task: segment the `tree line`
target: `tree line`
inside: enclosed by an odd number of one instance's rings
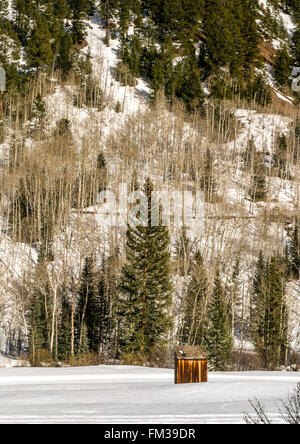
[[[165,354],[172,344],[201,345],[207,349],[211,368],[215,370],[226,370],[232,365],[231,356],[234,345],[234,338],[242,336],[252,342],[261,360],[261,367],[272,369],[288,363],[291,351],[290,344],[289,315],[286,286],[289,280],[299,277],[300,263],[300,249],[299,220],[295,225],[293,238],[285,254],[274,253],[271,257],[265,257],[261,253],[256,265],[252,283],[250,312],[246,323],[242,311],[240,280],[240,262],[236,261],[230,281],[225,284],[221,265],[216,266],[214,280],[211,286],[209,279],[209,270],[198,247],[195,252],[184,229],[177,243],[175,257],[180,265],[179,273],[185,278],[179,318],[179,325],[175,326],[174,301],[173,296],[174,290],[170,241],[168,227],[151,227],[151,200],[152,182],[148,178],[143,189],[148,198],[148,226],[128,227],[126,234],[126,259],[121,269],[118,254],[99,257],[92,251],[86,256],[79,283],[72,287],[72,280],[63,274],[59,284],[55,286],[51,277],[53,271],[50,257],[42,242],[33,281],[30,288],[29,329],[29,355],[34,366],[43,362],[79,364],[93,362],[107,362],[116,358],[126,363],[154,363],[155,359],[164,364]]]

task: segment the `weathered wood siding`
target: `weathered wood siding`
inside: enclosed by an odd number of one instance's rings
[[[175,384],[196,383],[207,382],[207,360],[195,360],[179,359],[175,359]]]

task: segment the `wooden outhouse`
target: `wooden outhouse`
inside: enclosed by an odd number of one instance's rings
[[[175,362],[175,384],[194,383],[202,383],[207,382],[207,372],[208,356],[204,349],[200,346],[174,346]]]

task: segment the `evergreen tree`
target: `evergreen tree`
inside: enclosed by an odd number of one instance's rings
[[[290,83],[291,67],[291,59],[289,55],[288,50],[286,46],[282,46],[277,52],[275,60],[274,69],[274,76],[276,81],[279,86],[286,86]]]
[[[90,347],[88,335],[88,329],[86,324],[85,322],[82,324],[80,341],[78,345],[77,356],[82,359],[88,355],[90,351]]]
[[[72,68],[73,64],[73,43],[71,35],[69,32],[65,32],[64,36],[62,38],[60,43],[59,54],[56,60],[56,67],[61,70],[63,80],[66,80]]]
[[[215,279],[212,297],[207,312],[207,324],[205,332],[205,343],[209,356],[210,364],[213,370],[218,371],[225,371],[229,362],[231,353],[233,346],[233,339],[231,335],[231,329],[228,306],[225,293],[219,272],[218,270]]]
[[[13,5],[16,15],[16,27],[19,39],[23,45],[26,45],[27,41],[30,31],[30,25],[31,17],[33,9],[33,5],[32,0],[13,0]]]
[[[204,337],[204,331],[206,311],[206,307],[208,292],[208,285],[205,268],[203,263],[203,259],[200,252],[198,251],[195,256],[190,281],[184,303],[183,325],[182,326],[181,343],[188,345],[203,345]]]
[[[111,22],[116,12],[116,8],[118,4],[118,0],[101,0],[99,6],[99,10],[101,17],[105,20],[106,28],[106,44],[109,45],[110,41],[110,36]],[[123,27],[124,26],[124,22],[122,22]],[[124,13],[124,8],[122,10]]]
[[[175,88],[175,93],[177,97],[182,99],[186,106],[188,112],[194,112],[200,109],[204,103],[204,95],[202,85],[201,77],[201,73],[198,67],[194,58],[186,60],[182,67],[183,70],[181,76],[182,76],[179,83]]]
[[[285,262],[277,255],[272,256],[266,264],[261,253],[254,278],[253,289],[251,327],[253,342],[265,368],[276,368],[285,361],[288,344],[288,338],[287,334],[288,326],[287,308],[285,291],[286,273],[287,272]]]
[[[46,20],[42,15],[37,20],[35,25],[30,35],[28,42],[26,46],[26,51],[28,63],[30,67],[38,68],[42,68],[51,64],[53,60],[53,54],[51,44],[51,35],[48,28]]]
[[[98,341],[99,351],[102,353],[107,353],[111,351],[112,330],[111,307],[112,297],[111,278],[113,278],[113,270],[110,269],[109,260],[107,265],[103,257],[103,263],[99,281],[98,284],[98,292],[99,314],[99,337]]]
[[[77,346],[79,350],[83,343],[85,330],[86,328],[86,333],[89,345],[89,350],[99,354],[99,335],[100,313],[99,295],[97,285],[97,278],[94,253],[92,255],[86,258],[81,278],[81,284],[79,292],[79,297],[76,320],[77,326]]]
[[[171,294],[172,288],[170,278],[170,269],[169,236],[167,228],[162,226],[151,226],[151,193],[154,187],[148,178],[144,189],[148,202],[148,226],[128,227],[126,239],[127,264],[123,267],[120,287],[121,295],[120,301],[121,333],[121,349],[126,352],[133,353],[138,351],[147,354],[155,347],[165,343],[171,326],[171,318],[169,313],[171,302]]]
[[[53,8],[54,14],[57,18],[62,19],[66,19],[70,12],[69,9],[68,5],[67,0],[53,0]]]
[[[72,12],[72,36],[74,44],[79,43],[84,40],[86,33],[86,26],[84,21],[87,17],[90,10],[90,0],[69,0],[69,4]]]
[[[291,270],[293,274],[296,278],[298,278],[300,274],[300,242],[299,225],[299,221],[300,220],[296,219],[294,228],[293,233],[293,235],[290,249],[291,263]]]
[[[300,66],[299,63],[300,65],[300,20],[297,21],[297,26],[296,30],[293,35],[292,39],[293,47],[292,46],[294,58],[296,66]]]
[[[33,365],[39,365],[41,357],[45,357],[45,352],[49,352],[49,348],[50,330],[49,326],[51,314],[51,309],[49,284],[47,272],[47,264],[44,249],[42,245],[39,255],[34,279],[32,296],[31,297],[29,313],[29,341],[30,357]]]
[[[62,303],[62,309],[61,316],[58,333],[58,341],[57,360],[64,362],[69,362],[71,355],[71,336],[72,334],[71,330],[72,326],[71,319],[72,313],[70,303],[67,297],[67,295],[63,294]]]
[[[41,94],[38,94],[35,99],[33,104],[32,117],[35,118],[37,122],[37,126],[40,126],[44,120],[46,116],[47,112],[46,111],[46,106],[45,102],[42,97]]]
[[[241,312],[242,302],[239,279],[240,275],[240,262],[239,257],[235,262],[232,273],[230,285],[231,307],[231,333],[233,338],[236,334],[241,335],[243,329]]]

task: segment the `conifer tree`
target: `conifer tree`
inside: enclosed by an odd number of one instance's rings
[[[147,179],[144,190],[148,202],[147,215],[148,226],[128,227],[126,239],[127,264],[123,267],[120,288],[121,293],[120,298],[121,336],[121,350],[131,353],[138,352],[147,354],[155,347],[165,343],[171,326],[170,311],[172,287],[170,279],[170,265],[169,238],[168,229],[160,224],[159,226],[151,226],[151,194],[153,187],[151,180]]]
[[[205,268],[203,263],[203,259],[200,252],[198,251],[195,256],[190,281],[184,303],[184,309],[182,330],[181,339],[182,343],[188,345],[203,345],[204,339],[204,328],[205,326],[208,291],[208,285]]]
[[[67,0],[53,0],[53,10],[56,17],[60,19],[66,19],[69,13],[69,9]]]
[[[32,117],[35,118],[37,122],[37,126],[40,126],[44,120],[46,116],[47,112],[46,111],[46,106],[45,102],[42,97],[41,94],[38,94],[35,99],[33,104]]]
[[[99,328],[98,345],[100,353],[107,353],[111,351],[112,329],[111,306],[112,300],[112,296],[111,279],[113,279],[113,272],[110,268],[109,259],[107,264],[104,257],[102,267],[100,274],[100,278],[98,284],[98,293],[99,315]]]
[[[13,0],[13,6],[16,13],[16,27],[19,39],[23,45],[27,45],[26,44],[30,30],[30,19],[33,9],[32,0]]]
[[[242,303],[242,298],[240,294],[240,285],[239,281],[240,273],[240,261],[238,257],[234,264],[230,285],[231,307],[231,326],[232,338],[236,333],[241,334],[242,332],[242,325],[241,312],[240,314]]]
[[[288,321],[285,289],[286,277],[286,266],[284,260],[277,255],[272,256],[266,263],[261,253],[257,266],[253,284],[253,295],[252,308],[251,327],[253,342],[265,368],[276,368],[285,361],[288,344]]]
[[[88,335],[88,329],[85,321],[82,325],[80,341],[78,345],[77,355],[79,358],[83,358],[88,355],[90,351],[90,347]]]
[[[290,249],[291,263],[291,268],[292,272],[296,278],[298,278],[300,274],[300,240],[299,227],[299,223],[298,219],[296,219],[294,227],[292,240]]]
[[[278,85],[283,87],[288,85],[290,81],[291,69],[291,59],[289,55],[288,50],[286,46],[282,46],[277,52],[275,60],[274,71],[274,76],[276,81]]]
[[[36,365],[40,363],[41,352],[48,351],[49,353],[49,345],[50,331],[49,326],[51,315],[50,293],[49,288],[49,284],[47,272],[47,263],[43,246],[42,246],[39,254],[38,261],[35,273],[33,288],[30,305],[29,314],[29,341],[30,355],[33,365]]]
[[[61,40],[59,50],[59,54],[56,60],[56,67],[61,70],[63,80],[66,80],[72,68],[73,64],[73,43],[71,35],[69,32],[65,32],[65,33]]]
[[[38,68],[42,68],[51,64],[53,60],[53,53],[51,45],[51,37],[46,20],[42,15],[36,21],[36,23],[30,35],[28,42],[26,46],[26,51],[28,63],[30,67]]]
[[[84,21],[87,17],[90,10],[90,0],[69,0],[69,4],[72,12],[72,36],[74,44],[81,42],[85,38],[86,32],[86,26]]]
[[[182,81],[179,86],[176,87],[175,91],[177,97],[182,98],[186,106],[188,112],[194,112],[200,109],[204,102],[204,95],[202,86],[201,75],[200,71],[196,63],[196,61],[192,56],[192,59],[185,62],[183,66]]]
[[[231,329],[228,306],[225,293],[219,271],[217,272],[214,283],[213,293],[211,299],[207,312],[207,324],[205,332],[205,345],[209,355],[210,364],[213,370],[218,371],[222,371],[226,370],[230,357],[233,346],[233,339],[231,335]]]
[[[109,45],[110,41],[110,37],[111,21],[114,16],[116,12],[116,8],[118,4],[118,0],[101,0],[100,3],[99,7],[99,11],[101,16],[105,20],[106,28],[106,44]],[[122,12],[124,12],[124,8],[123,7]],[[124,22],[122,22],[122,25],[124,25]]]
[[[64,362],[69,362],[71,355],[71,338],[72,334],[71,329],[71,317],[72,315],[70,303],[68,299],[66,294],[63,294],[62,303],[61,317],[58,332],[58,339],[57,360]]]
[[[99,352],[99,333],[100,313],[99,294],[98,294],[95,258],[94,253],[92,255],[86,258],[81,278],[81,284],[79,292],[79,297],[76,320],[77,320],[77,333],[78,351],[80,348],[84,339],[83,336],[86,328],[86,333],[90,351],[97,353]]]

